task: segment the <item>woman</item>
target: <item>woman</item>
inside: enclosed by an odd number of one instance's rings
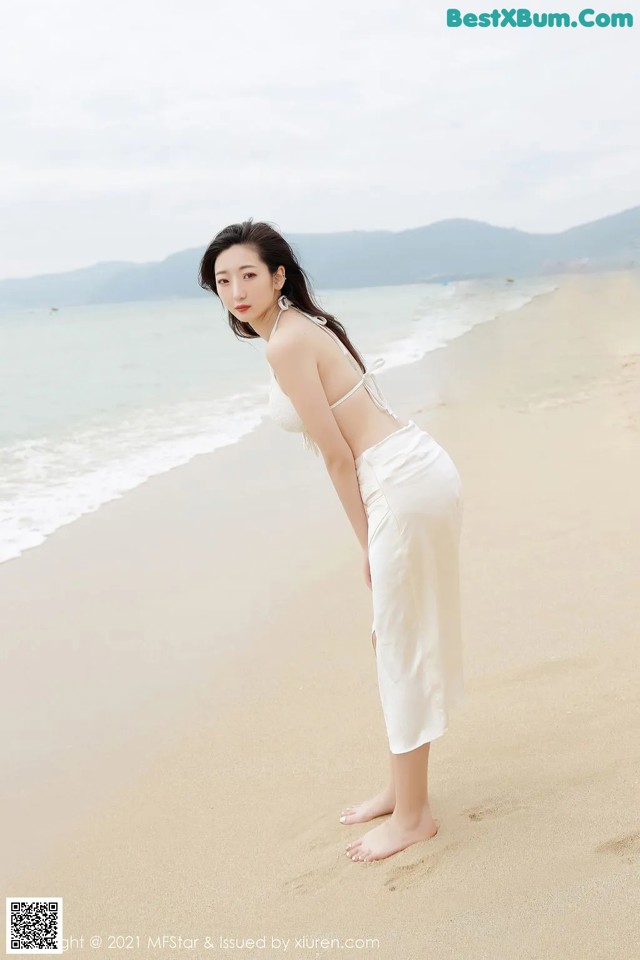
[[[403,421],[391,411],[341,324],[314,302],[306,275],[286,240],[268,224],[250,220],[224,228],[209,245],[200,264],[199,284],[217,295],[227,310],[230,327],[239,339],[260,337],[267,342],[266,356],[272,372],[270,411],[285,429],[303,431],[309,446],[320,454],[362,548],[365,579],[373,598],[372,642],[376,656],[378,683],[389,744],[391,773],[389,785],[373,798],[346,808],[339,820],[347,824],[366,822],[387,813],[392,816],[347,846],[347,857],[360,863],[381,859],[437,834],[438,826],[429,809],[427,779],[430,741],[445,733],[449,709],[463,698],[458,567],[458,556],[462,511],[462,488],[458,471],[444,448],[412,421]]]

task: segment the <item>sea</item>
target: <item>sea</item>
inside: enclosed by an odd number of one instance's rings
[[[248,437],[267,416],[269,376],[264,340],[240,341],[232,333],[217,297],[81,306],[0,310],[0,563],[20,557],[24,551],[38,547],[56,530],[120,497],[153,477]],[[368,365],[381,356],[386,362],[375,377],[390,369],[415,363],[430,351],[442,348],[474,327],[557,288],[553,276],[470,280],[382,287],[315,291],[316,303],[338,318]]]

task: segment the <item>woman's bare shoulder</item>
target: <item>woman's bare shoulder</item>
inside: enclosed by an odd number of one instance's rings
[[[317,346],[317,341],[314,336],[315,323],[295,308],[291,307],[280,316],[277,329],[267,342],[266,352],[268,356],[281,344],[307,344],[315,350]]]

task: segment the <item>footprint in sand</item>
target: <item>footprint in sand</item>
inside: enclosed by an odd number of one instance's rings
[[[300,891],[307,892],[318,888],[318,871],[313,870],[304,872],[290,879],[285,880],[282,885],[283,889],[289,893],[293,892],[296,893]]]
[[[600,853],[611,854],[619,857],[628,863],[633,863],[637,861],[640,856],[640,832],[634,832],[606,841],[594,848],[594,852]]]
[[[426,875],[437,870],[443,860],[448,859],[453,852],[464,845],[462,841],[452,841],[436,850],[434,849],[426,855],[414,862],[400,865],[393,865],[393,869],[383,885],[391,892],[406,889],[417,884],[422,884]],[[435,838],[431,838],[427,843],[433,843]],[[410,847],[402,853],[410,853]]]
[[[499,817],[513,812],[520,809],[524,809],[524,805],[510,799],[508,800],[500,800],[476,807],[463,811],[471,820],[476,821],[493,817]]]

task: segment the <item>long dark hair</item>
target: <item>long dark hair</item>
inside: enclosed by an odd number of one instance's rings
[[[321,316],[327,320],[327,327],[333,331],[351,353],[363,372],[366,370],[364,362],[349,338],[343,325],[332,315],[320,308],[310,292],[310,283],[290,245],[279,232],[266,222],[254,222],[251,218],[241,223],[232,224],[222,229],[209,244],[200,262],[198,282],[203,289],[210,290],[219,298],[215,276],[215,262],[220,253],[232,246],[239,244],[252,246],[273,275],[281,264],[285,269],[286,280],[281,291],[289,300],[294,307],[313,316]],[[242,322],[227,310],[228,322],[237,339],[254,339],[260,336],[248,323]]]

